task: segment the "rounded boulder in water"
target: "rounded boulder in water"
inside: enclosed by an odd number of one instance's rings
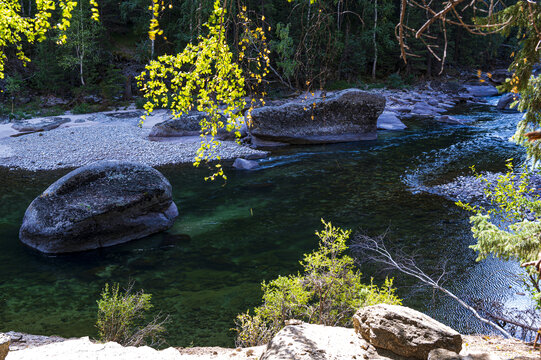
[[[67,253],[95,249],[123,243],[163,231],[171,227],[179,213],[172,199],[172,189],[170,183],[161,173],[149,166],[142,164],[112,160],[98,162],[76,169],[55,182],[31,203],[25,213],[19,235],[21,242],[44,253]]]

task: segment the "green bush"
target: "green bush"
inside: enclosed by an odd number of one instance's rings
[[[389,75],[387,79],[387,84],[389,88],[398,89],[405,87],[405,85],[404,81],[400,75],[401,74],[396,73],[392,73],[394,74]]]
[[[146,312],[152,308],[151,301],[151,294],[146,294],[141,290],[132,294],[133,283],[122,294],[119,290],[119,284],[114,284],[110,286],[106,283],[101,295],[101,299],[97,301],[98,309],[97,327],[100,341],[105,342],[113,341],[125,346],[138,346],[143,345],[156,346],[161,345],[164,341],[163,336],[165,332],[164,324],[168,321],[168,317],[159,315],[150,322],[145,325]]]
[[[73,107],[71,111],[74,114],[85,114],[93,112],[93,110],[89,104],[85,103],[80,103]]]
[[[355,269],[353,258],[343,253],[347,250],[346,242],[352,232],[334,227],[329,223],[323,222],[325,229],[316,233],[320,240],[318,250],[306,255],[300,263],[304,269],[301,275],[280,276],[268,283],[262,282],[263,304],[255,309],[253,316],[248,312],[238,315],[236,321],[238,335],[236,340],[237,346],[257,346],[268,342],[285,324],[286,320],[293,319],[302,320],[306,322],[334,326],[352,326],[352,317],[359,308],[379,303],[400,304],[401,300],[395,294],[392,279],[386,279],[385,284],[379,288],[372,283],[368,284],[361,283],[361,273]]]

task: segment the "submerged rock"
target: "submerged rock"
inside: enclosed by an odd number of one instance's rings
[[[249,131],[252,137],[258,140],[270,141],[279,143],[298,144],[311,144],[345,142],[376,139],[377,119],[384,109],[385,105],[385,98],[381,95],[365,92],[355,89],[350,89],[339,92],[328,97],[324,97],[303,102],[298,100],[278,106],[266,106],[256,109],[251,113],[252,121]]]
[[[119,244],[165,230],[172,226],[175,219],[178,215],[178,210],[172,199],[172,191],[170,183],[161,173],[146,165],[112,160],[97,162],[72,171],[54,183],[30,204],[24,216],[19,235],[23,243],[44,253],[63,253],[89,250]]]
[[[431,350],[440,348],[459,353],[462,347],[462,337],[458,332],[426,315],[410,308],[394,305],[379,304],[360,309],[354,316],[353,321],[355,329],[364,339],[377,348],[387,349],[398,355],[426,360]]]

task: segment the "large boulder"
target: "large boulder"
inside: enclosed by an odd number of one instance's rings
[[[23,243],[44,253],[63,253],[87,250],[110,246],[141,238],[170,228],[178,214],[178,210],[172,199],[172,191],[170,183],[161,173],[146,165],[112,160],[98,162],[76,169],[55,182],[31,203],[25,213],[19,235]]]
[[[462,347],[462,337],[458,332],[426,315],[409,308],[395,305],[378,304],[360,309],[354,316],[353,321],[356,332],[360,333],[363,338],[377,348],[387,349],[398,355],[426,360],[431,350],[440,348],[459,353]]]
[[[381,95],[365,92],[355,89],[348,89],[329,96],[306,101],[298,100],[278,106],[265,106],[254,110],[251,114],[252,120],[249,129],[252,138],[281,143],[298,144],[306,144],[329,143],[371,140],[376,138],[377,122],[379,115],[383,112],[385,105],[385,98]]]
[[[280,330],[267,345],[267,348],[260,360],[314,360],[312,359],[325,360],[378,359],[388,359],[379,355],[374,347],[369,344],[360,337],[351,329],[339,327],[335,327],[298,322],[297,324],[287,326]]]
[[[192,111],[187,114],[183,114],[179,117],[175,118],[168,114],[166,119],[162,122],[155,124],[152,128],[149,134],[149,138],[153,139],[167,137],[197,136],[201,134],[201,127],[200,123],[203,119],[210,120],[208,113],[195,111]],[[235,140],[236,136],[235,131],[230,132],[224,127],[218,129],[217,139],[222,140]],[[245,122],[243,118],[239,118],[237,127],[242,137],[247,136],[247,130]],[[220,114],[220,121],[227,125],[227,118]]]

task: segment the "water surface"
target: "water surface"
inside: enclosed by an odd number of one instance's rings
[[[468,174],[470,165],[475,164],[479,170],[503,171],[506,158],[521,158],[523,150],[508,142],[520,115],[498,113],[491,105],[457,109],[457,114],[472,121],[468,126],[455,126],[419,121],[408,122],[409,129],[399,132],[378,132],[378,141],[283,149],[260,161],[261,169],[250,172],[233,170],[227,163],[228,180],[226,184],[204,182],[205,171],[188,165],[159,168],[171,182],[180,215],[173,228],[167,232],[119,246],[74,255],[46,256],[25,247],[18,240],[18,230],[25,210],[34,197],[68,170],[33,173],[0,170],[0,245],[0,331],[13,330],[38,334],[55,334],[63,336],[96,336],[95,320],[100,290],[106,282],[135,282],[135,286],[153,294],[154,308],[170,314],[168,343],[180,346],[233,345],[234,316],[260,303],[260,282],[299,271],[298,259],[317,246],[316,230],[321,228],[320,218],[374,236],[388,230],[388,241],[418,253],[429,269],[442,259],[448,259],[449,279],[446,286],[468,299],[489,298],[511,306],[525,306],[527,299],[517,293],[521,289],[509,285],[508,272],[517,273],[517,264],[492,260],[476,264],[474,252],[467,247],[474,242],[469,230],[468,215],[445,198],[423,192],[424,186],[448,182],[458,175]],[[398,277],[396,283],[407,305],[429,313],[460,331],[477,332],[486,330],[450,300],[434,295],[431,290],[417,291],[410,279]],[[362,268],[367,280],[373,275],[377,282],[383,276],[378,267],[369,265]]]

